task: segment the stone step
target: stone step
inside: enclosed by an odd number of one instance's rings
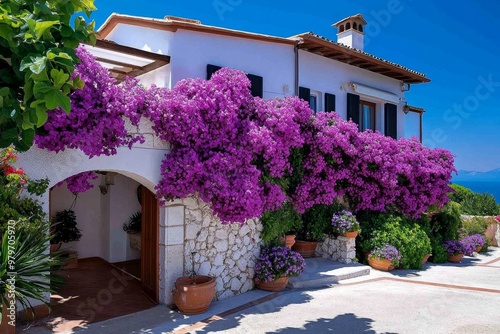
[[[312,258],[306,258],[306,267],[304,272],[299,276],[290,278],[288,287],[293,288],[317,288],[326,287],[340,281],[370,274],[370,267],[362,264],[356,263],[345,264],[328,259],[319,257]]]

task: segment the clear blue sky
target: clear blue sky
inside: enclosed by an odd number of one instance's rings
[[[275,2],[260,0],[202,0],[180,1],[164,0],[132,1],[128,0],[116,1],[96,0],[97,11],[91,16],[99,27],[112,12],[132,15],[161,18],[168,14],[201,20],[205,24],[286,37],[308,31],[336,40],[336,31],[329,25],[343,18],[360,12],[368,22],[364,36],[370,40],[365,44],[365,51],[426,74],[432,81],[427,84],[412,85],[411,90],[406,95],[409,104],[424,108],[424,145],[449,149],[456,157],[456,169],[486,171],[500,167],[500,109],[500,42],[498,38],[500,9],[496,0],[489,0],[460,2],[448,0],[369,0],[326,1],[320,0]]]

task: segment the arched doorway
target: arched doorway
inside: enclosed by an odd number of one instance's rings
[[[61,329],[68,329],[85,324],[139,311],[158,304],[159,276],[158,246],[159,242],[159,205],[154,193],[134,178],[115,171],[99,170],[93,172],[95,179],[88,180],[93,187],[78,196],[74,205],[74,196],[65,184],[52,187],[50,193],[50,215],[54,216],[56,212],[73,207],[82,237],[78,240],[63,245],[69,251],[78,252],[78,267],[64,268],[56,273],[68,282],[51,296],[53,316],[48,325],[54,325]],[[136,213],[141,213],[140,242],[139,248],[133,247],[130,237],[122,227]]]

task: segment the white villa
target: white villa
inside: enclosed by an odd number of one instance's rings
[[[421,137],[423,109],[408,106],[404,95],[411,85],[430,81],[425,75],[365,52],[363,42],[365,21],[360,13],[332,24],[337,31],[337,42],[309,32],[285,38],[204,25],[200,21],[168,16],[163,19],[156,19],[112,14],[99,30],[100,37],[96,46],[86,48],[119,79],[127,75],[137,76],[143,84],[172,88],[179,80],[196,77],[207,78],[220,67],[229,67],[247,72],[252,84],[252,94],[266,99],[295,95],[307,100],[314,111],[336,111],[342,117],[358,123],[361,130],[373,129],[395,138],[414,136]],[[141,259],[141,278],[144,291],[157,303],[172,303],[171,292],[175,279],[191,269],[193,260],[196,273],[217,276],[217,298],[221,299],[251,290],[255,257],[259,252],[261,226],[257,218],[242,225],[223,225],[214,218],[208,205],[195,197],[179,200],[160,206],[154,195],[154,188],[160,178],[160,162],[169,151],[169,144],[156,138],[149,123],[130,130],[145,135],[146,143],[120,149],[116,155],[89,158],[77,149],[56,153],[33,148],[20,156],[20,162],[29,176],[34,179],[48,177],[52,188],[43,197],[45,211],[53,215],[56,211],[69,208],[73,200],[72,194],[64,187],[53,186],[70,176],[87,171],[100,171],[99,178],[94,181],[95,187],[80,196],[74,209],[82,235],[81,241],[68,244],[82,258],[98,257],[112,263]],[[127,233],[122,230],[123,223],[138,210],[142,211],[142,245],[140,253],[130,247]],[[354,241],[340,241],[328,255],[337,261],[350,262],[354,257]],[[141,203],[136,199],[141,191]]]

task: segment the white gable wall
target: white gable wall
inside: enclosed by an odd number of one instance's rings
[[[267,99],[285,95],[284,86],[289,86],[289,95],[293,94],[294,80],[294,45],[289,45],[204,33],[182,30],[178,30],[175,34],[170,49],[172,76],[172,84],[186,78],[206,78],[207,72],[207,64],[238,69],[248,73],[263,77],[263,97]]]

